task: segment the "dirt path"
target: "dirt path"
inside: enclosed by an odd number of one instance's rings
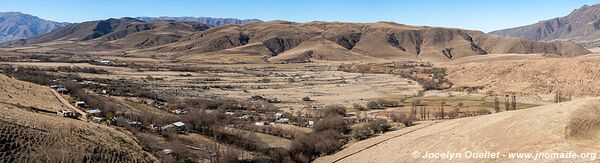
[[[72,105],[63,97],[57,92],[53,89],[50,89],[52,92],[61,103],[71,110],[78,112],[81,116],[79,119],[85,121],[87,120],[87,113]]]

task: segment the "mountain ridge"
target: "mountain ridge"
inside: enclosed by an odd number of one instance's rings
[[[61,23],[47,20],[31,15],[18,12],[0,12],[0,42],[13,41],[11,40],[23,39],[32,37],[47,33],[64,26],[70,23]]]
[[[148,22],[156,20],[173,20],[179,22],[197,22],[215,26],[217,26],[229,24],[238,24],[238,25],[256,22],[263,22],[262,20],[258,19],[245,19],[229,18],[225,18],[203,17],[192,17],[188,16],[182,17],[161,16],[159,17],[137,17],[135,18],[143,21]]]
[[[586,5],[574,10],[566,16],[540,21],[536,23],[517,27],[493,31],[488,33],[490,34],[508,37],[514,37],[538,41],[550,41],[563,40],[572,41],[589,48],[600,45],[600,19],[600,4],[594,5]]]
[[[561,55],[567,57],[576,56],[591,53],[587,50],[570,42],[538,42],[520,39],[492,36],[479,31],[451,28],[406,25],[388,22],[364,23],[329,22],[316,22],[300,23],[285,21],[258,22],[241,25],[230,24],[213,27],[202,23],[167,21],[156,21],[146,22],[128,17],[119,19],[110,19],[72,24],[44,35],[24,40],[20,40],[2,44],[5,47],[40,46],[63,51],[83,52],[87,51],[118,50],[148,52],[157,52],[176,55],[173,57],[190,56],[194,58],[212,56],[223,56],[218,58],[225,58],[231,55],[240,55],[253,61],[262,60],[262,62],[307,62],[313,60],[350,60],[373,59],[393,60],[412,59],[432,61],[446,61],[468,56],[476,55],[512,53],[526,54],[537,53],[547,53]],[[281,54],[286,56],[275,57]]]

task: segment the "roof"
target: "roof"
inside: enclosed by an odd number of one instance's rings
[[[185,126],[185,123],[181,122],[176,122],[172,124],[176,126],[178,127]]]
[[[94,109],[92,110],[87,111],[92,114],[96,113],[100,113],[102,111],[98,109]]]

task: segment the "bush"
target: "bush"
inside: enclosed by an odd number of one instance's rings
[[[595,101],[585,105],[580,109],[576,110],[573,114],[571,119],[567,126],[567,136],[577,138],[588,138],[597,136],[597,134],[600,128],[600,101]]]
[[[346,108],[344,106],[338,105],[329,105],[331,106],[327,106],[323,111],[325,114],[325,116],[333,115],[337,115],[344,116],[346,115]]]
[[[372,136],[372,131],[366,127],[364,126],[360,126],[354,129],[353,130],[352,137],[356,140],[361,140],[366,139]]]
[[[302,100],[305,101],[313,101],[308,97],[303,97]]]
[[[320,132],[328,130],[332,130],[337,131],[340,133],[347,133],[349,130],[347,126],[346,127],[346,123],[341,116],[336,115],[332,115],[332,116],[327,117],[320,120],[316,122],[315,123],[313,126],[313,131],[316,132]]]
[[[379,103],[375,101],[369,101],[367,104],[367,109],[380,109],[381,107]]]
[[[382,100],[378,100],[378,102],[376,103],[378,103],[380,107],[395,107],[399,106],[399,102],[397,101],[392,100],[388,100],[380,99]]]
[[[370,121],[364,125],[374,133],[383,133],[389,131],[389,130],[391,127],[387,122],[386,120],[381,119],[378,119]]]
[[[362,105],[355,103],[353,105],[354,109],[361,111],[367,111],[368,109]]]
[[[395,113],[397,114],[391,114],[389,117],[392,121],[404,124],[407,127],[412,126],[414,121],[416,121],[416,117],[414,117],[414,115],[407,116],[406,114]]]
[[[290,155],[294,156],[295,161],[300,162],[309,162],[313,160],[317,157],[321,155],[327,154],[331,154],[341,148],[344,143],[340,140],[344,137],[338,131],[334,130],[326,130],[324,131],[315,132],[299,136],[293,140],[290,150]]]

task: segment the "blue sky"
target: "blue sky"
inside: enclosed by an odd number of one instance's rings
[[[17,11],[34,15],[46,19],[63,22],[78,22],[111,18],[145,16],[196,16],[246,18],[256,18],[264,20],[286,20],[299,22],[316,21],[370,22],[385,21],[392,21],[404,24],[449,27],[488,31],[530,24],[543,20],[566,15],[575,9],[587,4],[589,5],[600,3],[600,0],[460,0],[359,0],[259,0],[205,0],[111,0],[27,0],[25,1],[0,1],[0,12]]]

